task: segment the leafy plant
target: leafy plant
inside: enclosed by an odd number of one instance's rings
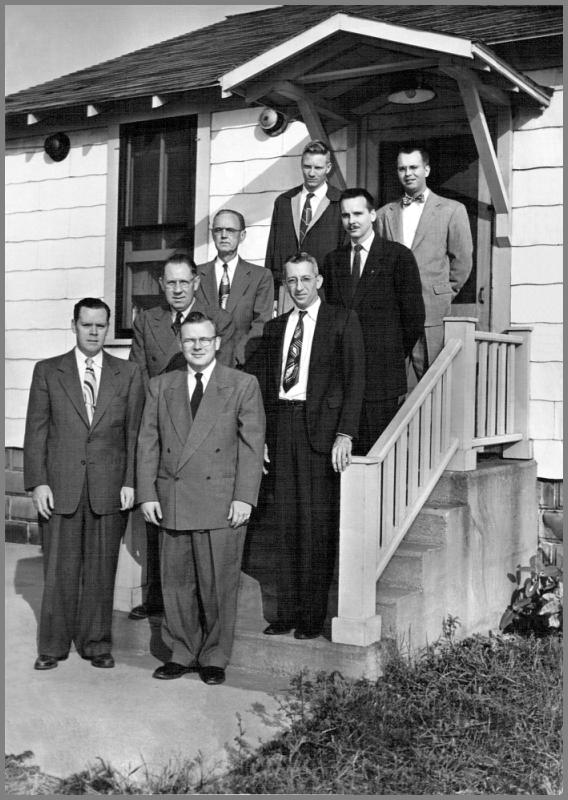
[[[499,627],[505,632],[544,634],[561,630],[563,625],[563,572],[561,567],[551,563],[544,552],[540,548],[538,553],[530,559],[530,567],[518,565],[515,574],[508,574],[508,578],[516,585],[509,605],[502,616]]]

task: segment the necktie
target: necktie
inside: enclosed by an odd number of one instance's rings
[[[183,315],[181,311],[178,311],[175,319],[172,324],[172,328],[176,337],[180,335],[181,326]]]
[[[202,373],[197,372],[195,375],[196,384],[193,392],[191,397],[190,404],[192,417],[194,420],[200,403],[203,396]]]
[[[284,391],[286,392],[298,382],[303,334],[303,318],[307,311],[299,311],[299,317],[290,344],[286,361],[283,382]]]
[[[228,273],[228,267],[226,263],[223,263],[223,275],[222,275],[219,287],[219,304],[221,308],[225,309],[228,301],[230,290],[230,281]]]
[[[354,245],[354,254],[352,267],[351,274],[351,280],[352,298],[356,291],[358,283],[360,278],[361,266],[361,257],[360,253],[363,248],[360,244]]]
[[[83,394],[89,423],[92,423],[96,404],[97,392],[97,388],[96,377],[93,364],[94,363],[92,358],[86,358],[86,367],[83,382]]]
[[[403,206],[409,206],[413,202],[417,202],[421,203],[425,202],[424,192],[414,196],[410,196],[406,194],[403,196],[401,201]]]
[[[301,221],[300,226],[300,236],[299,240],[301,244],[306,234],[307,230],[312,218],[311,198],[314,198],[314,193],[308,193],[304,206],[302,213]]]

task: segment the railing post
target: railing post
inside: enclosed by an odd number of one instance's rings
[[[463,471],[475,470],[478,456],[472,446],[475,430],[476,376],[477,357],[475,335],[476,318],[462,317],[444,318],[444,344],[453,339],[462,341],[462,347],[452,364],[452,394],[450,431],[452,436],[458,439],[458,448],[447,467],[448,470]]]
[[[378,459],[370,457],[357,457],[341,476],[338,605],[338,616],[332,619],[332,641],[345,644],[367,646],[380,640],[381,630],[381,617],[376,614],[376,577],[379,534],[380,466]]]
[[[523,438],[519,441],[503,446],[502,457],[512,459],[531,459],[533,455],[533,443],[529,436],[530,388],[530,339],[533,328],[529,326],[514,326],[505,331],[509,334],[514,334],[523,338],[523,344],[515,347],[514,392],[514,428],[516,432],[522,433]]]

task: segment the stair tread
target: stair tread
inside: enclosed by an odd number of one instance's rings
[[[386,602],[390,600],[394,602],[406,596],[413,596],[422,594],[422,590],[419,588],[413,588],[409,586],[404,586],[396,584],[379,584],[376,595],[377,603]]]

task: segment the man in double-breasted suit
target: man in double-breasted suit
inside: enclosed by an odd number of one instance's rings
[[[251,354],[257,339],[261,337],[264,324],[272,318],[274,302],[274,283],[270,270],[246,261],[238,255],[239,245],[246,239],[246,227],[243,215],[230,209],[223,209],[214,216],[212,224],[212,235],[217,251],[217,258],[197,268],[200,281],[197,297],[209,306],[217,304],[231,315],[235,326],[233,338],[233,360],[231,366],[242,367],[245,361],[245,353]]]
[[[472,269],[473,242],[467,211],[463,204],[433,193],[427,186],[426,180],[430,173],[429,156],[424,148],[412,145],[400,149],[397,158],[397,169],[399,180],[405,192],[403,198],[385,205],[377,213],[377,231],[382,238],[401,243],[412,250],[419,268],[425,309],[425,336],[420,339],[412,352],[412,364],[418,380],[443,348],[443,318],[450,315],[451,302],[465,283]]]
[[[379,238],[372,229],[376,216],[373,198],[364,188],[346,189],[341,196],[342,222],[350,238],[350,244],[327,255],[323,267],[324,289],[327,302],[356,310],[363,331],[366,365],[365,395],[356,453],[366,454],[396,413],[400,399],[407,391],[405,360],[423,333],[424,309],[419,272],[414,257],[406,247]]]
[[[186,368],[160,375],[150,381],[138,444],[138,494],[145,521],[160,527],[161,545],[160,559],[164,610],[162,633],[164,641],[171,651],[171,660],[155,670],[154,678],[174,679],[196,669],[205,683],[216,684],[223,682],[232,647],[241,561],[247,525],[252,508],[256,503],[262,474],[265,418],[258,382],[253,376],[217,363],[214,356],[220,345],[213,320],[199,313],[191,313],[182,325],[181,338]]]
[[[196,266],[187,253],[176,252],[166,260],[159,283],[164,295],[164,304],[143,311],[134,319],[132,345],[129,358],[140,366],[146,388],[151,377],[185,366],[185,360],[181,351],[180,334],[181,324],[191,310],[205,313],[214,319],[221,342],[218,358],[220,362],[229,365],[233,364],[233,352],[235,325],[230,315],[214,302],[209,302],[204,295],[198,295],[200,280]],[[144,602],[132,609],[129,615],[131,619],[139,620],[162,612],[163,605],[161,596],[158,539],[157,531],[150,526],[146,526],[147,551],[146,556],[146,589]]]
[[[135,459],[136,441],[144,400],[142,377],[138,366],[107,354],[102,348],[109,324],[110,308],[98,298],[84,298],[75,305],[72,326],[76,336],[76,347],[68,353],[39,362],[35,367],[30,391],[24,442],[24,481],[39,514],[43,537],[44,565],[44,587],[39,628],[37,670],[51,669],[68,656],[72,641],[81,656],[91,661],[93,666],[106,668],[115,666],[111,651],[111,630],[114,584],[120,544],[134,499]]]
[[[326,616],[329,588],[332,580],[338,532],[339,473],[350,464],[353,439],[357,436],[364,384],[364,355],[361,329],[355,312],[323,304],[317,293],[323,283],[316,261],[310,254],[301,251],[285,264],[285,283],[294,305],[292,310],[266,324],[260,346],[247,364],[247,369],[259,378],[267,415],[267,453],[274,480],[274,500],[277,522],[278,550],[276,554],[278,578],[277,617],[264,631],[267,635],[285,634],[294,629],[296,639],[310,639],[321,635]]]
[[[303,184],[287,191],[277,197],[274,204],[265,262],[265,267],[272,271],[277,289],[283,283],[283,268],[288,259],[300,250],[307,252],[321,265],[326,254],[343,244],[344,236],[340,217],[339,200],[340,192],[326,182],[332,167],[329,147],[321,140],[313,140],[306,145],[302,153],[301,164]],[[279,304],[280,311],[291,307],[291,301],[283,288]]]

